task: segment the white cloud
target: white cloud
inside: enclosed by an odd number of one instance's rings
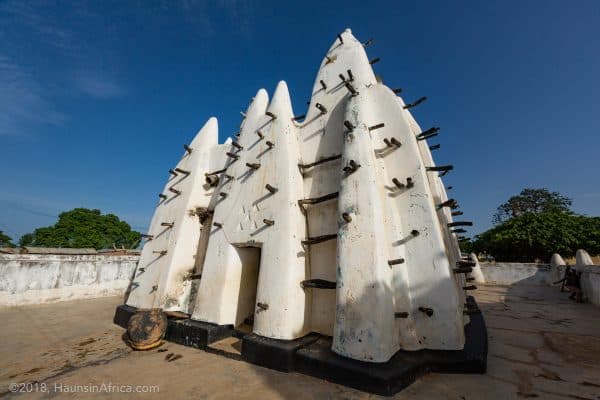
[[[28,72],[7,57],[0,54],[0,135],[18,135],[26,133],[31,127],[48,124],[57,125],[65,120],[65,116],[55,110],[50,101],[45,97],[42,89]]]
[[[114,79],[95,72],[87,71],[76,73],[74,79],[76,87],[82,92],[95,98],[104,99],[118,97],[124,94],[125,92],[124,88]]]

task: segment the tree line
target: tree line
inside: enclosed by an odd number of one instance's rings
[[[511,261],[532,262],[537,260],[547,262],[554,252],[566,257],[574,256],[577,249],[584,249],[593,255],[600,254],[600,217],[591,217],[574,213],[571,209],[572,200],[558,193],[543,189],[526,188],[499,206],[493,218],[494,227],[470,239],[460,241],[462,251],[490,255],[498,261]]]
[[[33,231],[22,236],[18,244],[22,246],[56,247],[63,248],[93,248],[97,249],[118,248],[136,248],[139,244],[142,235],[131,228],[129,224],[113,214],[102,214],[99,209],[76,208],[62,213],[58,216],[58,221],[52,226],[38,228]],[[0,247],[14,247],[15,245],[10,237],[0,231]]]

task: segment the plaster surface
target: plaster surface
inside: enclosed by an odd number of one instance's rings
[[[123,295],[129,284],[137,263],[139,256],[89,255],[17,254],[0,254],[0,306],[10,306],[51,302],[107,296]]]
[[[194,320],[237,327],[250,320],[254,334],[274,339],[293,340],[312,332],[333,336],[332,350],[343,356],[367,362],[386,362],[399,350],[456,350],[464,348],[464,325],[470,320],[464,312],[466,282],[464,273],[455,270],[462,261],[452,223],[453,200],[448,199],[439,168],[434,165],[426,135],[409,112],[410,105],[376,79],[363,45],[347,30],[341,33],[324,56],[316,77],[308,110],[303,118],[294,116],[286,82],[279,82],[271,100],[264,88],[257,91],[243,117],[239,132],[223,144],[217,144],[217,119],[211,118],[190,143],[161,194],[127,304],[136,307],[157,307],[189,313]]]

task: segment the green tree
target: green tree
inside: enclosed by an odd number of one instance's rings
[[[572,201],[556,192],[550,192],[545,189],[524,189],[519,195],[511,197],[507,202],[498,207],[498,212],[495,217],[496,226],[491,229],[476,236],[472,244],[473,248],[476,252],[489,254],[499,261],[521,261],[526,262],[538,259],[547,261],[555,252],[568,257],[574,255],[577,249],[583,248],[592,254],[600,254],[600,217],[590,217],[573,213],[569,208]]]
[[[549,260],[553,253],[558,253],[563,256],[572,257],[578,249],[585,249],[592,254],[600,254],[600,217],[590,217],[563,212],[552,212],[528,213],[511,219],[475,237],[474,246],[476,252],[492,254],[497,261],[516,261],[531,262],[537,259],[545,261]]]
[[[513,196],[506,202],[502,204],[498,207],[493,219],[494,224],[499,224],[515,217],[528,213],[537,213],[554,211],[561,212],[568,212],[573,201],[557,192],[551,192],[545,188],[540,189],[524,188],[519,195]]]
[[[2,231],[0,231],[0,247],[14,247],[14,244],[12,243],[12,239],[8,236]]]
[[[21,246],[65,247],[78,248],[94,248],[99,249],[117,247],[133,248],[138,244],[141,236],[139,232],[133,231],[128,223],[121,221],[115,214],[102,214],[100,210],[94,209],[77,208],[60,214],[57,223],[52,226],[39,228],[31,233],[23,235],[19,242]]]
[[[462,253],[466,253],[469,254],[473,252],[474,250],[474,244],[471,239],[467,238],[464,238],[459,240],[459,246]]]

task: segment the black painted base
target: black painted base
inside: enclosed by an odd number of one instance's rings
[[[293,340],[282,340],[272,339],[253,334],[245,335],[242,341],[242,359],[248,362],[265,367],[285,372],[290,372],[294,370],[295,358],[297,351],[317,341],[322,336],[314,332],[303,337]]]
[[[169,318],[166,332],[165,339],[182,345],[204,349],[210,344],[233,335],[233,326],[229,325],[220,325],[188,319],[181,319]],[[130,317],[136,312],[137,308],[126,305],[121,305],[117,307],[113,321],[116,324],[127,330],[127,325]]]
[[[242,359],[253,364],[285,372],[295,371],[365,391],[382,395],[393,395],[413,382],[420,376],[428,372],[457,373],[485,373],[487,364],[487,332],[484,319],[480,313],[470,316],[470,323],[465,326],[466,343],[464,349],[459,351],[432,350],[410,351],[399,351],[387,363],[369,363],[342,357],[331,350],[332,338],[313,333],[295,340],[276,340],[250,333],[242,336]],[[210,344],[229,336],[238,336],[242,333],[235,331],[231,325],[218,325],[187,319],[169,319],[166,339],[184,345],[204,349]],[[135,312],[136,308],[125,305],[117,307],[114,319],[115,324],[126,328],[129,317]],[[477,307],[474,298],[470,296],[467,301],[471,307]]]

